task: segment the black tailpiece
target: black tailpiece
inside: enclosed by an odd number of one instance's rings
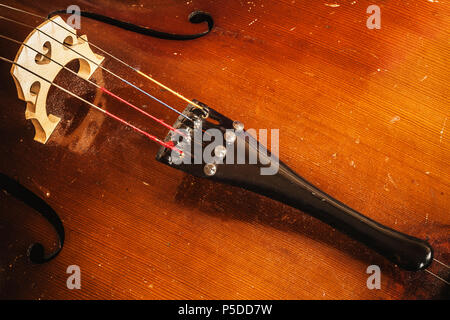
[[[273,156],[243,129],[243,124],[232,120],[201,103],[194,100],[196,104],[203,106],[203,110],[191,104],[182,113],[187,117],[179,116],[173,127],[183,132],[182,134],[171,132],[167,135],[165,141],[173,144],[175,148],[182,150],[183,154],[162,146],[155,159],[172,167],[197,176],[244,188],[284,203],[305,212],[366,245],[403,269],[413,271],[425,269],[431,264],[433,257],[432,247],[425,241],[399,232],[385,226],[359,213],[325,193],[301,177],[286,165]],[[261,175],[261,169],[267,170],[278,162],[279,169],[274,175]],[[238,164],[239,148],[245,148],[245,164]],[[195,139],[208,129],[216,129],[203,134],[203,140],[210,140],[197,143]],[[250,159],[259,159],[256,163],[249,163]],[[211,156],[209,160],[204,157],[204,153]]]

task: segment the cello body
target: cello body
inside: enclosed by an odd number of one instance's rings
[[[437,3],[404,4],[389,2],[381,5],[381,29],[367,28],[369,2],[347,2],[337,6],[305,1],[191,1],[187,2],[143,1],[128,3],[108,0],[95,2],[77,1],[81,9],[165,31],[197,33],[206,26],[189,24],[187,17],[194,9],[209,12],[216,23],[210,34],[192,41],[173,41],[151,38],[83,17],[80,29],[92,42],[192,99],[198,99],[250,128],[279,128],[279,156],[286,164],[322,190],[386,226],[428,241],[434,248],[434,257],[449,264],[450,186],[449,111],[446,78],[448,74],[445,61],[449,51],[445,32],[450,26],[444,18],[449,4]],[[35,141],[35,126],[23,116],[27,105],[17,97],[17,90],[8,64],[0,64],[1,85],[0,136],[0,172],[14,178],[53,207],[63,221],[66,233],[64,249],[52,262],[31,265],[25,253],[30,243],[40,241],[48,251],[57,247],[55,232],[45,219],[6,192],[0,193],[0,298],[7,299],[423,299],[448,297],[448,286],[427,273],[404,271],[365,246],[299,210],[250,191],[193,176],[166,166],[155,160],[159,147],[52,86],[47,97],[47,112],[61,119],[45,144]],[[168,130],[147,120],[63,69],[54,82],[162,138]],[[89,78],[171,124],[178,117],[98,68]],[[106,56],[101,64],[182,111],[187,105]],[[8,1],[4,3],[43,15],[73,5],[73,1],[40,1],[38,8],[33,1]],[[0,20],[1,33],[23,42],[31,30]],[[82,278],[82,290],[67,289],[68,266],[79,266]],[[42,20],[1,8],[0,14],[38,27]],[[370,289],[367,283],[373,264],[381,269],[380,289]],[[1,55],[13,59],[20,46],[2,40]],[[448,281],[449,272],[432,263],[429,269]],[[76,70],[76,60],[68,65]]]

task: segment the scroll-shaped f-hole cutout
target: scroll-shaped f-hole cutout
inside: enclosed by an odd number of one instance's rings
[[[38,53],[36,54],[35,58],[35,62],[40,65],[47,64],[51,62],[51,45],[49,41],[48,41],[44,43],[44,44],[41,52],[44,54]]]

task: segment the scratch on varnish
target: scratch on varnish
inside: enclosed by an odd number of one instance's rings
[[[51,194],[50,195],[50,191],[46,188],[37,183],[33,178],[30,178],[30,179],[44,195],[48,198],[49,198]]]
[[[395,182],[391,176],[389,172],[387,175],[387,176],[389,180],[396,189],[397,187],[397,186]]]
[[[440,132],[440,143],[442,143],[442,141],[443,137],[446,124],[447,120],[447,116],[444,121],[443,126]]]
[[[394,123],[400,120],[400,117],[399,116],[395,116],[389,121],[392,123]]]

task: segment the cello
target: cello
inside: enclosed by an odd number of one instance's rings
[[[12,254],[3,265],[5,297],[60,298],[376,298],[443,297],[447,290],[448,224],[448,139],[445,134],[446,114],[444,75],[437,71],[445,50],[440,47],[441,31],[434,29],[427,32],[398,22],[390,16],[404,8],[386,6],[385,29],[371,30],[353,18],[366,19],[364,3],[333,6],[284,3],[211,4],[199,1],[179,6],[143,2],[132,6],[110,1],[94,5],[80,2],[92,12],[107,12],[103,15],[144,25],[155,20],[155,28],[186,30],[186,16],[199,9],[209,12],[216,25],[206,34],[203,26],[189,26],[194,34],[204,35],[190,42],[148,38],[85,16],[81,21],[82,36],[57,41],[63,20],[58,15],[44,19],[2,6],[3,51],[3,75],[2,170],[48,202],[59,214],[66,229],[64,250],[50,263],[30,266],[23,247],[39,238],[45,248],[60,247],[48,225],[5,192],[3,207],[4,251]],[[280,170],[274,175],[260,176],[260,166],[227,166],[220,163],[178,164],[172,160],[177,153],[190,158],[191,148],[180,151],[171,134],[184,128],[194,130],[197,123],[220,130],[235,129],[238,141],[244,128],[280,128]],[[42,2],[40,6],[12,3],[6,5],[43,17],[70,4]],[[67,266],[79,265],[83,275],[84,290],[66,291]],[[49,82],[49,74],[34,72],[23,63],[58,66],[60,52],[68,59]],[[366,285],[368,266],[377,264],[382,272],[381,289],[371,291]],[[38,110],[38,102],[26,107],[28,122],[23,116],[23,101],[17,100],[17,91],[40,97],[49,89]],[[425,56],[420,45],[409,47],[414,40],[398,41],[406,36],[424,42],[431,54]],[[30,56],[32,41],[40,36],[49,40]],[[247,136],[245,149],[260,155]],[[22,91],[30,77],[40,84]],[[177,111],[171,113],[150,95]],[[420,77],[409,73],[431,71]],[[90,44],[98,44],[110,57]],[[45,117],[38,117],[39,110],[45,110]],[[162,145],[149,144],[149,139]]]

